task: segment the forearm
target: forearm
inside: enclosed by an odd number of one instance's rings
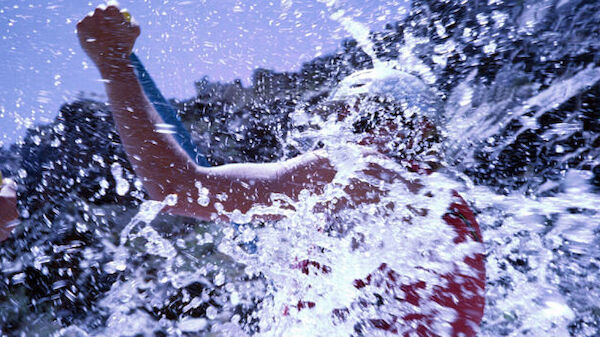
[[[177,192],[178,183],[172,181],[177,177],[193,177],[194,164],[189,157],[170,134],[157,132],[157,125],[163,123],[162,119],[147,98],[128,60],[123,60],[99,68],[103,78],[106,82],[106,90],[116,126],[126,153],[137,174],[142,180],[147,191],[153,199],[163,199],[166,195]]]

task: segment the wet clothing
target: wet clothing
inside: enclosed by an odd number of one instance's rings
[[[373,309],[377,312],[382,312],[381,316],[374,315],[363,322],[366,329],[387,331],[388,333],[404,336],[475,336],[482,318],[485,301],[484,295],[485,287],[485,274],[484,257],[482,251],[482,235],[474,214],[465,201],[456,191],[452,191],[452,200],[441,220],[454,231],[455,236],[452,240],[454,244],[470,244],[479,248],[470,253],[465,254],[462,261],[456,261],[450,272],[442,274],[430,269],[429,277],[436,278],[436,284],[432,286],[425,281],[408,282],[384,260],[378,268],[362,278],[354,280],[353,286],[357,289],[366,291],[365,299],[360,298],[353,303],[351,309],[365,311]],[[296,263],[291,267],[306,275],[313,274],[327,275],[333,271],[331,266],[323,265],[318,262],[307,259]],[[291,315],[295,311],[310,310],[318,306],[318,302],[300,300],[284,308],[283,315]],[[332,311],[332,320],[346,321],[350,308],[339,308]],[[393,305],[401,309],[388,310]],[[356,327],[359,336],[362,328]],[[427,174],[430,172],[420,171],[419,173]],[[364,331],[366,337],[369,331]]]

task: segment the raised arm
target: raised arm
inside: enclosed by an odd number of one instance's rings
[[[90,16],[85,17],[77,26],[79,39],[82,47],[97,66],[105,82],[106,90],[118,132],[129,159],[152,199],[161,200],[172,193],[178,195],[178,204],[166,210],[172,213],[208,219],[220,208],[230,212],[237,209],[244,213],[256,204],[270,204],[270,193],[281,193],[295,198],[300,190],[306,188],[317,191],[326,183],[332,180],[335,173],[327,160],[314,154],[301,157],[285,163],[273,164],[240,164],[211,168],[198,167],[169,133],[161,133],[159,128],[163,121],[145,95],[130,64],[129,57],[135,41],[140,32],[139,26],[127,22],[117,7],[110,6],[105,9],[98,9]]]
[[[77,26],[80,44],[96,65],[104,81],[117,130],[127,154],[138,175],[143,179],[144,185],[153,198],[163,197],[165,188],[171,177],[180,175],[187,176],[195,168],[190,158],[179,147],[174,138],[165,133],[156,132],[162,120],[145,95],[139,83],[129,60],[129,55],[140,30],[139,26],[127,22],[118,9],[112,5],[104,9],[96,9],[93,15],[85,17]]]

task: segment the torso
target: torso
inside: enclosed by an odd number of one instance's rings
[[[422,220],[432,216],[428,208],[444,202],[448,205],[436,222],[450,234],[442,237],[447,242],[439,242],[440,251],[431,251],[431,259],[424,258],[425,263],[412,261],[387,261],[384,255],[377,261],[368,255],[361,255],[361,233],[349,227],[340,210],[358,204],[378,204],[388,196],[386,192],[362,180],[354,181],[344,189],[351,196],[349,200],[338,200],[333,204],[320,204],[321,210],[329,214],[326,226],[317,226],[317,231],[326,232],[331,236],[353,235],[351,246],[353,262],[360,266],[361,270],[371,270],[358,277],[346,278],[347,285],[339,285],[339,296],[352,296],[352,300],[346,300],[346,305],[337,307],[329,303],[320,303],[319,297],[314,295],[320,284],[340,279],[338,268],[348,268],[342,263],[327,264],[321,257],[311,258],[311,252],[303,258],[295,258],[290,267],[301,281],[308,284],[305,292],[298,291],[297,296],[281,309],[281,315],[293,319],[301,319],[306,312],[322,312],[321,306],[326,306],[333,324],[343,324],[351,320],[356,321],[355,331],[377,331],[406,336],[475,336],[483,314],[484,303],[485,269],[482,251],[482,235],[473,213],[464,200],[456,191],[450,189],[430,191],[417,179],[405,179],[402,174],[370,164],[364,173],[386,184],[401,183],[418,199],[429,199],[422,208],[409,201],[383,206],[383,213],[388,206],[391,214],[399,204],[405,204],[407,216],[395,220],[402,222],[404,227],[419,226]],[[386,247],[388,258],[412,255],[394,254],[393,250],[407,248],[409,244],[395,247]],[[415,237],[405,228],[397,231],[391,230],[381,235],[409,233],[405,240],[412,241]],[[414,166],[408,170],[419,173],[424,180],[430,172]],[[382,245],[391,246],[403,240],[382,240]],[[427,246],[427,233],[423,233],[424,237],[419,238]],[[454,254],[439,259],[439,254]],[[411,275],[402,275],[412,269]],[[425,262],[436,260],[429,266]],[[323,256],[321,249],[316,255]],[[316,245],[312,251],[320,249]]]

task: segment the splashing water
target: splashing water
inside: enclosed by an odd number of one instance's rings
[[[557,282],[558,257],[553,252],[565,250],[576,254],[597,255],[594,245],[597,240],[593,233],[598,230],[599,218],[597,202],[597,195],[591,192],[585,175],[573,170],[565,184],[569,185],[564,192],[551,197],[539,198],[529,198],[517,193],[506,196],[498,195],[484,188],[473,188],[469,193],[476,207],[482,211],[478,217],[483,226],[488,227],[484,232],[486,242],[488,287],[487,291],[488,301],[482,332],[482,336],[494,336],[498,328],[508,321],[519,326],[520,331],[531,331],[531,335],[540,336],[549,333],[555,335],[569,335],[567,327],[575,317],[575,311],[569,304]],[[572,209],[588,210],[579,214],[569,214]],[[513,265],[506,263],[508,255],[508,261],[522,261]]]
[[[124,271],[126,267],[127,251],[126,253],[125,245],[128,241],[137,237],[142,237],[147,240],[146,249],[154,254],[166,258],[168,262],[175,256],[175,252],[171,244],[165,240],[154,230],[148,225],[154,220],[164,207],[176,204],[177,200],[177,195],[170,195],[162,202],[149,200],[141,204],[139,212],[122,231],[120,235],[119,246],[114,249],[114,261],[108,263],[105,267],[105,271],[110,274],[120,271]],[[131,235],[132,228],[141,223],[146,224],[137,235]],[[117,181],[117,189],[119,189],[120,183]]]
[[[268,336],[296,335],[303,336],[350,336],[360,324],[377,315],[383,317],[402,316],[404,308],[390,304],[385,313],[359,306],[360,301],[371,300],[373,289],[357,289],[355,283],[377,270],[383,262],[403,277],[405,283],[425,281],[433,288],[441,281],[421,267],[444,274],[451,271],[452,263],[478,251],[477,245],[452,245],[454,233],[450,227],[440,225],[440,220],[447,209],[441,205],[449,205],[451,198],[450,188],[457,185],[441,176],[432,176],[423,191],[414,197],[401,182],[382,187],[388,194],[380,203],[343,211],[334,219],[313,210],[319,204],[344,199],[343,187],[349,185],[349,177],[368,180],[373,178],[360,173],[370,159],[361,160],[361,153],[351,147],[345,149],[336,144],[335,151],[344,159],[334,164],[340,173],[322,195],[302,194],[297,202],[286,199],[297,211],[288,213],[286,219],[256,231],[258,250],[256,254],[245,254],[236,240],[221,242],[220,249],[262,273],[269,282],[267,300],[263,302],[259,311],[261,335]],[[373,161],[393,169],[402,170],[395,162],[379,158]],[[429,209],[428,216],[418,217],[411,211],[419,207]],[[344,320],[332,318],[332,313],[350,309]],[[300,303],[314,303],[314,307],[302,310]],[[300,272],[303,261],[310,261],[306,272]],[[397,226],[406,222],[407,216],[413,220],[406,226]],[[434,200],[425,195],[435,190]],[[418,180],[418,174],[406,178]],[[356,161],[346,160],[354,154]],[[383,333],[374,329],[371,334]]]
[[[427,282],[421,296],[430,296],[437,287],[444,287],[445,281],[438,276],[452,273],[456,267],[468,276],[469,268],[460,264],[465,257],[481,253],[481,246],[475,242],[454,243],[455,231],[441,222],[453,200],[452,191],[466,189],[458,183],[442,174],[433,173],[425,179],[417,173],[412,173],[395,161],[375,154],[365,157],[364,149],[356,144],[361,136],[352,131],[353,117],[341,122],[334,118],[329,118],[299,134],[298,138],[318,138],[338,173],[321,195],[303,191],[297,201],[282,195],[272,195],[273,206],[258,205],[245,214],[235,211],[227,214],[234,222],[245,223],[252,215],[279,214],[285,216],[284,220],[259,226],[247,225],[242,228],[226,223],[219,223],[219,232],[223,233],[216,243],[219,251],[243,264],[245,275],[259,276],[266,285],[254,310],[258,325],[256,335],[267,336],[295,335],[300,336],[351,335],[360,325],[365,333],[384,334],[380,330],[369,328],[369,320],[375,317],[403,317],[411,306],[390,303],[384,310],[360,303],[371,302],[378,291],[375,286],[362,289],[356,286],[357,280],[366,279],[384,264],[400,276],[404,284]],[[150,222],[166,204],[152,201],[142,204],[140,212],[121,233],[121,245],[117,250],[115,261],[109,263],[112,272],[125,270],[124,243],[142,236],[146,241],[144,252],[164,259],[158,281],[180,289],[195,281],[207,282],[205,273],[190,273],[178,271],[173,264],[179,254],[169,241],[164,240],[148,225],[134,235],[129,234],[137,222]],[[130,274],[127,281],[115,283],[102,305],[111,311],[105,336],[118,331],[130,334],[147,333],[151,321],[147,314],[134,309],[137,301],[131,301],[131,294],[150,286],[137,275]],[[210,307],[206,309],[206,319],[194,320],[185,319],[165,329],[198,327],[220,333],[223,320],[238,333],[245,327],[234,324],[241,318],[220,308]],[[334,207],[348,197],[347,188],[354,189],[357,181],[376,186],[381,194],[379,202],[344,209],[335,215],[314,209]],[[385,182],[363,173],[372,163],[394,172],[401,172],[404,179]],[[441,322],[454,320],[455,310],[437,306],[423,309],[422,313],[446,317]],[[254,294],[242,294],[236,289],[229,291],[227,303],[234,305]],[[218,287],[234,284],[226,281],[222,266],[209,282]],[[443,335],[449,333],[449,327],[439,322],[429,328]],[[258,248],[250,254],[245,248],[245,244],[252,241]],[[409,184],[422,184],[417,193],[410,190]],[[412,327],[400,325],[400,333],[411,331]],[[335,312],[344,312],[343,317],[331,317]],[[198,192],[205,198],[202,186],[197,184]],[[124,326],[133,320],[137,324]]]
[[[369,37],[370,29],[365,25],[349,17],[338,0],[318,0],[327,6],[329,12],[331,12],[330,18],[336,21],[357,41],[359,46],[371,59],[375,67],[379,67],[379,60],[376,55],[373,44]]]
[[[320,195],[304,193],[297,202],[283,196],[273,196],[277,201],[272,208],[256,207],[249,214],[281,214],[287,216],[284,220],[259,226],[247,226],[241,231],[227,224],[221,224],[223,235],[218,244],[219,250],[243,264],[247,275],[260,275],[266,282],[265,292],[255,314],[259,321],[260,335],[269,336],[295,335],[300,336],[332,335],[347,336],[355,333],[356,325],[374,313],[364,308],[353,310],[345,321],[332,319],[331,313],[342,308],[352,308],[359,298],[369,296],[352,285],[355,280],[363,278],[385,261],[401,274],[435,284],[435,278],[421,274],[416,266],[433,262],[432,269],[443,271],[450,261],[456,261],[473,252],[476,247],[443,245],[454,234],[434,220],[441,217],[450,201],[450,190],[459,190],[477,210],[485,241],[487,273],[486,309],[480,336],[494,336],[508,328],[534,336],[567,335],[569,325],[576,316],[572,304],[564,295],[564,288],[557,286],[558,251],[598,256],[595,246],[599,222],[597,195],[590,189],[588,173],[575,170],[568,171],[560,193],[549,196],[527,196],[517,192],[502,196],[488,188],[474,185],[457,167],[450,167],[446,174],[435,174],[424,179],[408,172],[390,159],[364,157],[352,143],[357,139],[348,126],[328,119],[317,128],[294,134],[289,144],[296,144],[301,139],[319,139],[338,171],[335,181]],[[538,115],[559,104],[559,100],[597,81],[595,68],[589,68],[525,101],[501,120],[493,113],[499,105],[472,106],[474,91],[468,78],[460,84],[446,103],[447,140],[448,162],[461,158],[466,163],[472,160],[474,148],[465,145],[493,136],[512,118],[522,119],[529,106],[540,106]],[[382,186],[388,195],[377,204],[344,210],[335,221],[313,210],[317,204],[343,199],[350,178],[373,180],[361,171],[372,160],[424,183],[424,191],[435,191],[435,203],[422,194],[413,197],[400,182]],[[362,48],[374,61],[374,68],[394,67],[418,74],[427,83],[435,83],[436,77],[431,69],[413,55],[413,48],[430,41],[409,36],[401,49],[402,62],[378,62],[367,28],[347,17],[335,2],[327,2],[335,19],[354,35]],[[417,218],[409,227],[391,226],[410,214],[410,204],[431,210],[427,217]],[[314,262],[308,275],[294,269],[294,264],[306,260]],[[295,121],[315,123],[303,110],[296,110]],[[244,243],[255,240],[258,246],[256,253],[250,254],[244,248]],[[315,303],[314,307],[302,310],[297,303]],[[241,222],[249,217],[234,213],[229,215]],[[206,320],[190,323],[208,329]],[[498,154],[512,139],[495,147]],[[431,255],[441,253],[436,263],[431,261]],[[230,295],[238,302],[240,295],[234,292]],[[328,268],[326,273],[318,270],[324,266]],[[357,237],[362,243],[356,248]],[[295,211],[280,206],[292,206]],[[375,329],[371,334],[383,333]]]
[[[600,294],[597,272],[600,264],[600,211],[598,194],[590,183],[594,176],[585,164],[598,165],[597,149],[588,144],[569,152],[557,145],[558,161],[567,162],[584,152],[583,164],[560,166],[559,179],[540,179],[541,172],[526,172],[532,182],[504,190],[469,173],[485,153],[486,166],[498,165],[514,143],[536,130],[550,144],[582,129],[573,116],[548,128],[539,120],[600,81],[598,65],[574,69],[551,82],[526,85],[505,97],[500,94],[516,76],[514,69],[504,69],[487,84],[478,80],[478,70],[466,71],[464,77],[454,77],[454,87],[448,93],[437,87],[432,88],[434,95],[445,98],[443,121],[445,168],[426,177],[410,171],[402,163],[374,154],[367,155],[356,143],[361,138],[351,130],[355,115],[341,122],[333,118],[321,120],[298,103],[291,117],[295,124],[289,138],[282,138],[283,146],[307,151],[317,149],[328,156],[338,173],[322,194],[301,193],[298,201],[282,195],[272,195],[273,206],[255,206],[247,215],[235,211],[228,215],[239,225],[217,222],[201,224],[161,217],[161,209],[174,202],[173,197],[163,201],[143,201],[136,216],[123,215],[125,227],[113,237],[102,228],[87,228],[84,220],[105,218],[110,212],[85,202],[73,202],[73,207],[85,215],[64,215],[80,235],[99,235],[105,259],[96,258],[91,246],[86,249],[80,268],[91,269],[96,262],[109,287],[96,293],[98,311],[46,325],[60,336],[154,336],[159,334],[173,336],[367,336],[387,335],[367,322],[373,318],[402,317],[408,309],[400,305],[362,305],[388,300],[374,285],[358,289],[354,282],[365,279],[385,263],[406,282],[426,280],[425,294],[442,283],[435,273],[450,273],[452,265],[482,250],[481,246],[472,242],[453,244],[454,230],[440,222],[453,200],[452,191],[458,191],[475,211],[482,230],[486,267],[485,312],[478,336],[596,336],[599,330],[596,299]],[[482,54],[491,55],[502,48],[502,41],[488,41],[474,29],[462,27],[459,34],[452,35],[451,27],[462,22],[443,22],[444,18],[426,17],[436,35],[435,40],[407,30],[392,59],[384,59],[367,26],[351,17],[340,1],[319,1],[327,6],[331,17],[349,32],[379,72],[391,67],[412,73],[433,87],[453,65],[452,53],[460,51],[459,39],[481,40]],[[90,189],[104,195],[114,179],[116,196],[140,195],[141,187],[128,183],[129,169],[112,158],[97,156],[96,164],[109,167],[109,174],[94,181]],[[368,183],[384,192],[377,202],[344,209],[335,215],[317,210],[342,204],[348,189],[357,181]],[[0,270],[14,285],[28,282],[27,260],[2,255]],[[371,163],[402,174],[405,179],[421,186],[416,194],[402,181],[382,182],[363,172]],[[37,236],[30,249],[33,268],[40,278],[52,271],[51,253],[39,248]],[[500,7],[489,15],[478,14],[471,19],[485,30],[492,26],[501,29],[510,23],[504,8]],[[51,284],[63,296],[79,296],[74,286],[66,286],[71,266],[58,272],[63,279]],[[533,8],[524,12],[517,24],[528,37],[537,27]],[[279,214],[285,217],[279,222],[247,223],[251,215]],[[57,139],[66,142],[60,129],[55,138],[35,134],[31,140],[36,147]],[[199,203],[206,204],[215,195],[196,182]],[[52,251],[75,251],[81,244],[76,241],[52,247]],[[435,307],[443,321],[453,321],[457,312]],[[441,323],[432,328],[442,336],[448,335],[448,327]],[[1,308],[0,321],[7,321],[12,309]],[[556,7],[566,11],[575,1],[562,1]],[[156,132],[173,133],[169,125],[159,125]],[[423,49],[432,53],[431,62],[423,61]],[[42,218],[40,222],[49,228],[56,219]],[[80,182],[86,173],[79,171],[71,180]],[[292,7],[292,1],[282,1],[283,9]],[[23,305],[40,310],[36,301]],[[514,132],[503,136],[509,125]],[[166,221],[172,230],[162,230]],[[410,326],[400,326],[399,335]],[[500,1],[488,2],[500,6]]]

